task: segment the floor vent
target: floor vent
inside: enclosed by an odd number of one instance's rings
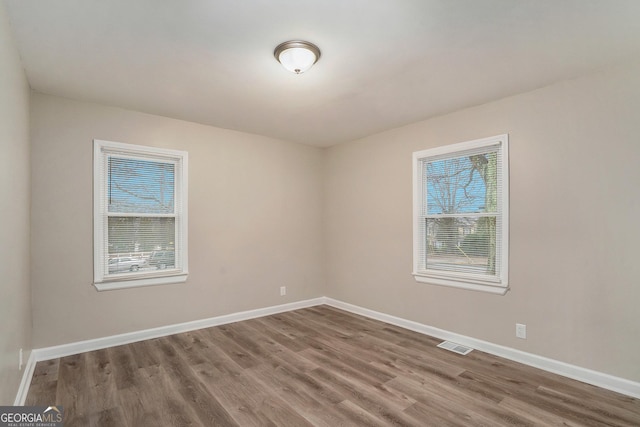
[[[464,355],[469,353],[474,349],[464,346],[448,341],[445,341],[436,346],[462,355]]]

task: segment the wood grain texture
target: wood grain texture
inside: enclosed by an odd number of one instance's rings
[[[602,389],[478,351],[463,356],[435,347],[440,341],[434,338],[326,306],[319,306],[41,362],[36,365],[26,405],[64,405],[66,426],[332,426],[640,426],[640,400]]]

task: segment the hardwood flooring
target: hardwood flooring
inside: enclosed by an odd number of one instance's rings
[[[36,365],[26,405],[64,405],[65,427],[80,426],[385,426],[640,426],[640,400],[632,398],[477,351],[461,356],[436,347],[440,340],[326,306],[320,306],[41,362]]]

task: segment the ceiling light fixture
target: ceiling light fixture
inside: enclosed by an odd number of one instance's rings
[[[284,68],[297,74],[301,74],[309,69],[319,60],[321,53],[317,46],[309,42],[298,40],[283,42],[275,48],[274,53],[275,58],[282,64]]]

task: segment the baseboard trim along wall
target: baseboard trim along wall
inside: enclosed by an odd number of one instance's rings
[[[32,350],[28,358],[27,363],[24,368],[23,376],[20,384],[16,398],[14,402],[14,406],[23,406],[25,402],[34,371],[37,362],[36,357],[35,351]]]
[[[636,398],[640,398],[640,383],[544,357],[462,335],[408,320],[378,312],[329,298],[325,298],[325,304],[337,308],[427,335],[444,340],[452,341],[465,346],[527,365],[570,378]]]
[[[26,366],[18,393],[14,405],[19,406],[24,405],[26,399],[36,363],[67,356],[150,339],[236,322],[324,304],[325,297],[311,299],[264,308],[245,311],[194,321],[170,325],[149,329],[88,340],[32,350],[29,360]]]
[[[37,362],[110,347],[231,323],[324,304],[353,313],[408,329],[420,333],[460,344],[501,357],[626,395],[640,399],[640,383],[518,350],[469,337],[372,310],[326,297],[312,299],[264,308],[239,312],[210,318],[117,335],[32,350],[26,366],[14,405],[24,405],[35,367]]]
[[[36,354],[37,361],[48,360],[75,354],[156,338],[205,328],[227,324],[299,309],[323,304],[325,300],[324,296],[318,298],[253,310],[244,311],[210,318],[160,327],[100,338],[33,350]]]

